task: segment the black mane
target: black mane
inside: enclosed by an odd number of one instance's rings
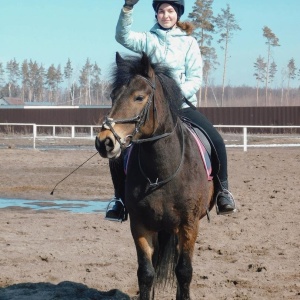
[[[128,84],[133,77],[140,75],[148,79],[149,79],[148,72],[148,67],[144,65],[142,61],[140,56],[132,56],[128,55],[123,58],[122,63],[119,63],[113,68],[111,81],[112,83],[112,89],[114,90]],[[167,66],[168,65],[157,63],[151,63],[150,58],[148,57],[151,68],[153,69],[156,76],[159,80],[163,88],[164,97],[168,102],[169,106],[173,111],[177,111],[181,107],[183,98],[181,90],[179,86],[173,77],[172,69]]]

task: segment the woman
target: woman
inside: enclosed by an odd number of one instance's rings
[[[135,32],[131,30],[133,7],[139,0],[126,0],[119,17],[116,29],[116,40],[126,48],[137,53],[144,52],[151,57],[152,63],[164,63],[173,69],[174,78],[180,86],[184,97],[189,102],[196,106],[197,102],[196,93],[200,89],[202,80],[202,60],[200,50],[197,41],[191,35],[193,27],[190,23],[178,21],[184,12],[184,0],[173,1],[155,0],[152,5],[156,15],[157,23],[153,26],[149,32]],[[216,191],[216,204],[218,214],[225,214],[235,212],[235,203],[231,194],[228,190],[227,159],[225,144],[222,138],[218,132],[204,115],[183,102],[182,108],[180,113],[184,116],[200,126],[208,134],[217,153],[217,158],[212,159],[220,162],[218,174],[214,176],[214,182]],[[106,218],[113,220],[125,220],[126,216],[124,208],[124,197],[125,193],[124,188],[125,175],[123,169],[123,156],[115,160],[110,160],[110,168],[115,191],[115,203],[112,209],[107,211]]]

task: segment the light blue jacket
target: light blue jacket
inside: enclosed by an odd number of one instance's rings
[[[196,106],[197,102],[196,94],[200,87],[202,82],[202,61],[200,49],[195,38],[186,34],[186,32],[177,27],[169,30],[162,30],[157,23],[147,32],[135,32],[131,30],[132,20],[132,14],[133,10],[126,10],[122,9],[119,18],[116,28],[116,41],[128,49],[137,53],[145,52],[149,57],[150,55],[152,63],[162,63],[166,64],[174,70],[174,78],[180,86],[183,94],[186,98]],[[187,107],[187,105],[183,103],[183,107]]]

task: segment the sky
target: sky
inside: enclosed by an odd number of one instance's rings
[[[47,69],[51,64],[64,66],[70,57],[75,75],[82,68],[88,57],[92,63],[96,62],[101,69],[101,77],[104,81],[110,75],[110,68],[114,61],[116,52],[123,54],[130,52],[115,41],[115,29],[119,14],[124,2],[123,0],[0,0],[0,60],[5,68],[7,61],[15,58],[20,64],[26,59],[36,61]],[[283,1],[275,0],[214,0],[212,7],[215,15],[219,14],[228,4],[241,30],[234,32],[228,50],[229,58],[227,68],[226,84],[237,86],[245,85],[252,86],[256,85],[253,66],[259,55],[267,59],[267,47],[262,28],[267,25],[277,37],[281,46],[272,48],[272,55],[278,70],[273,86],[281,88],[282,82],[281,70],[286,67],[290,59],[294,58],[296,67],[300,70],[300,19],[299,15],[300,7],[300,0],[289,0]],[[155,23],[154,13],[151,0],[140,0],[134,8],[134,21],[132,29],[136,31],[148,31]],[[222,71],[224,52],[216,41],[219,38],[215,35],[213,45],[216,49],[220,66],[213,74],[212,81],[214,85],[222,85]],[[186,6],[182,21],[187,20],[188,13],[192,11],[196,0],[185,0]],[[300,79],[294,81],[290,84],[298,87]]]

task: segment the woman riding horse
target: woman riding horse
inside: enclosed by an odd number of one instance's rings
[[[193,29],[191,23],[178,21],[184,12],[184,0],[164,1],[166,0],[154,0],[152,5],[156,15],[157,22],[149,32],[135,32],[131,31],[133,7],[139,0],[126,0],[120,14],[116,29],[116,40],[125,47],[137,53],[144,52],[151,57],[152,62],[164,63],[173,69],[176,80],[180,86],[184,97],[182,105],[181,114],[203,129],[209,137],[211,142],[217,153],[217,157],[212,156],[212,163],[214,167],[214,182],[216,193],[216,205],[218,214],[228,214],[235,211],[235,202],[229,190],[227,167],[227,156],[224,141],[218,132],[203,114],[197,110],[190,107],[186,102],[192,103],[195,107],[197,103],[196,93],[201,86],[202,78],[202,60],[200,50],[196,40],[190,35]],[[106,212],[106,218],[112,220],[127,220],[124,208],[126,201],[124,194],[125,183],[124,164],[124,159],[122,155],[118,159],[111,159],[109,163],[113,183],[115,191],[115,197],[110,201],[115,201],[114,206]]]

